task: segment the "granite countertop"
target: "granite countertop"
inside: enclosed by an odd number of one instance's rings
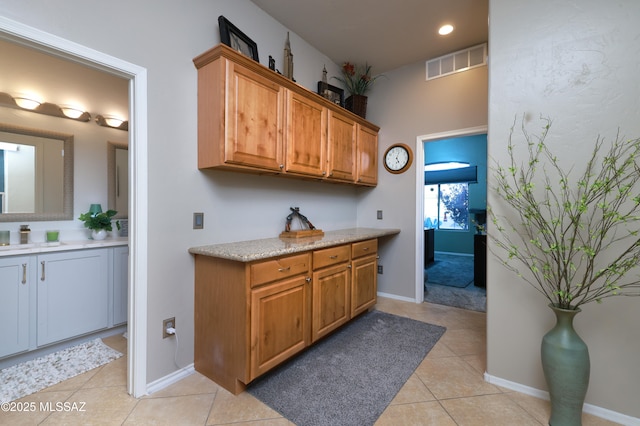
[[[244,262],[264,259],[322,248],[387,236],[398,234],[401,229],[354,228],[341,230],[325,232],[323,236],[300,238],[272,238],[237,242],[193,247],[189,249],[190,254],[208,256]]]
[[[13,244],[6,246],[0,246],[0,257],[19,255],[23,255],[64,251],[86,249],[119,246],[128,245],[128,237],[118,237],[97,241],[88,239],[76,241],[66,241],[50,243],[42,242],[38,242],[26,244]]]

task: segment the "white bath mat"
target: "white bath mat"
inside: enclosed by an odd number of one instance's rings
[[[9,367],[0,371],[0,404],[21,398],[95,368],[101,366],[122,356],[122,354],[106,345],[99,338],[92,341],[75,346],[38,358]]]

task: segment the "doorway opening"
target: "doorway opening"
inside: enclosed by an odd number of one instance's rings
[[[128,392],[135,397],[146,395],[146,384],[147,276],[147,236],[146,227],[137,225],[143,222],[147,215],[147,80],[146,69],[67,40],[0,16],[0,38],[30,48],[39,50],[68,61],[84,65],[106,73],[127,79],[129,83],[129,108],[130,114],[129,137],[129,251],[130,249],[128,278],[129,284],[128,297],[130,302],[128,312],[128,349],[127,384]]]
[[[420,165],[450,162],[466,163],[475,166],[470,174],[471,168],[464,172],[453,172],[445,171],[427,175],[424,167],[416,167],[416,228],[425,232],[416,232],[416,279],[415,298],[417,302],[427,301],[476,310],[479,306],[485,309],[482,299],[479,304],[475,295],[460,307],[449,301],[464,302],[465,298],[450,294],[462,291],[469,285],[473,286],[473,262],[468,261],[474,257],[474,239],[476,231],[476,211],[486,209],[486,140],[487,126],[481,126],[434,134],[417,136],[416,164]],[[460,274],[457,280],[448,280],[433,290],[432,295],[440,295],[435,301],[425,294],[425,286],[429,278],[428,267],[444,268],[450,263],[458,263],[472,269]],[[457,188],[466,188],[466,191],[451,191],[452,184]],[[431,278],[435,279],[437,271],[433,269]],[[426,189],[433,190],[426,194]],[[466,149],[469,145],[474,149]],[[443,187],[448,191],[440,191]]]

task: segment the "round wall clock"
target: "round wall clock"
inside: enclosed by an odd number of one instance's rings
[[[384,157],[384,166],[388,172],[396,174],[403,173],[412,165],[413,155],[411,148],[403,143],[397,143],[390,146],[386,151]]]

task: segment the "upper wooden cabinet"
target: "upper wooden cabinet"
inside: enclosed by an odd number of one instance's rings
[[[328,130],[329,136],[329,160],[328,179],[350,182],[355,181],[356,171],[355,167],[356,163],[356,122],[347,115],[332,111],[330,115]]]
[[[377,159],[378,131],[361,125],[358,125],[357,136],[357,157],[356,159],[357,163],[356,167],[357,173],[357,183],[364,185],[370,185],[375,186],[377,183],[377,168],[378,170]]]
[[[265,171],[279,171],[283,165],[283,133],[285,93],[282,87],[250,70],[224,58],[220,58],[199,70],[198,75],[199,92],[198,97],[198,168],[218,167],[227,168],[253,168]]]
[[[198,165],[199,169],[214,168],[257,173],[272,173],[284,176],[308,178],[370,186],[377,185],[377,141],[378,127],[243,55],[221,44],[197,57],[193,60],[198,70]]]
[[[286,161],[286,172],[302,174],[321,177],[326,175],[327,128],[327,108],[316,102],[304,96],[292,91],[288,91],[287,104]]]

